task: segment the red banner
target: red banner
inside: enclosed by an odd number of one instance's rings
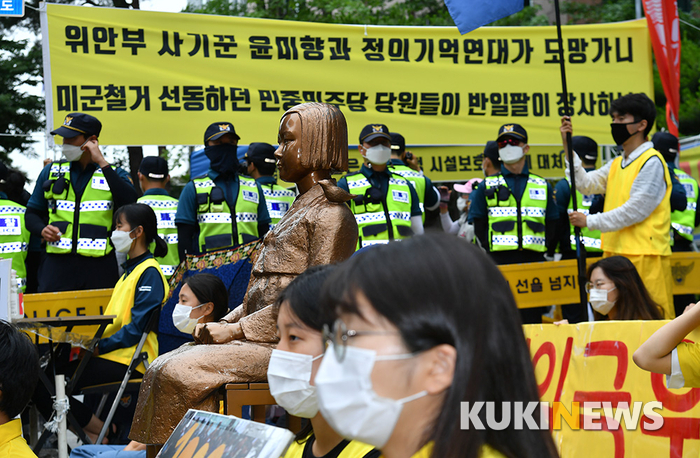
[[[643,3],[654,53],[658,69],[667,101],[666,108],[667,123],[669,132],[678,137],[678,117],[680,101],[680,54],[681,50],[680,39],[679,18],[676,0],[643,0]]]

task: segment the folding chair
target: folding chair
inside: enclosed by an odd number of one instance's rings
[[[135,350],[130,363],[124,376],[121,382],[108,383],[86,387],[81,390],[81,394],[103,394],[97,409],[96,416],[100,416],[108,398],[111,393],[116,393],[115,397],[96,442],[96,444],[101,444],[109,429],[119,403],[122,396],[125,392],[138,393],[143,379],[131,379],[131,375],[142,362],[147,370],[149,366],[148,359],[148,354],[142,350],[147,338],[148,334],[157,330],[160,313],[160,309],[157,309],[151,316]]]

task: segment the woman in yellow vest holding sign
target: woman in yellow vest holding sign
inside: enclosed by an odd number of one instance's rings
[[[88,386],[119,381],[123,378],[139,340],[152,314],[159,309],[166,296],[168,285],[154,255],[161,257],[167,253],[167,245],[157,234],[157,222],[155,214],[149,206],[142,204],[131,204],[119,208],[115,214],[115,230],[110,237],[116,252],[126,252],[129,258],[123,266],[125,272],[117,283],[104,314],[116,316],[112,324],[107,327],[102,338],[96,344],[94,355],[99,357],[91,359],[79,381],[76,390]],[[103,424],[92,412],[90,408],[71,397],[70,409],[78,422],[92,440],[96,438]],[[41,383],[35,394],[35,401],[44,418],[48,419],[51,414],[51,398]],[[148,361],[152,362],[158,356],[158,345],[156,334],[152,332],[148,336],[143,348],[148,355]],[[57,368],[57,371],[72,374],[77,367],[79,361],[73,361],[64,368]],[[151,253],[147,247],[155,240],[155,254]],[[145,368],[141,364],[136,371],[143,373]],[[142,374],[133,373],[135,378]]]

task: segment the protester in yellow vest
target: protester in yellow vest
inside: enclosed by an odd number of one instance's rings
[[[578,156],[574,153],[575,178],[577,190],[585,194],[605,193],[605,204],[603,213],[587,216],[580,212],[572,212],[569,219],[573,225],[601,231],[603,257],[621,255],[627,257],[635,266],[654,301],[663,307],[666,319],[675,317],[672,295],[672,279],[670,263],[670,245],[671,211],[670,198],[672,186],[666,163],[647,138],[655,120],[656,108],[653,101],[643,93],[626,95],[611,103],[610,113],[612,118],[611,131],[614,142],[622,146],[623,154],[597,170],[586,173]],[[561,130],[566,149],[566,132],[573,132],[570,117],[562,117]],[[568,177],[568,164],[566,171]]]
[[[270,391],[277,403],[292,415],[309,420],[304,428],[296,434],[295,440],[288,449],[283,458],[304,458],[308,457],[331,458],[376,458],[381,454],[370,445],[346,440],[331,428],[319,411],[314,379],[324,353],[325,345],[322,334],[324,324],[329,325],[323,318],[322,310],[318,301],[322,286],[334,267],[327,265],[310,268],[293,280],[278,297],[276,305],[280,307],[277,321],[279,340],[277,348],[273,350],[268,368],[268,380]]]
[[[116,258],[108,239],[113,223],[113,212],[122,206],[136,201],[136,191],[127,172],[120,168],[110,166],[100,150],[98,140],[102,126],[99,120],[90,115],[82,113],[71,113],[66,116],[62,125],[50,134],[63,137],[62,150],[65,160],[50,163],[40,173],[27,207],[25,221],[30,232],[46,241],[46,256],[40,269],[38,292],[47,292],[105,288],[112,288],[119,278]]]
[[[163,158],[158,156],[150,156],[143,159],[139,168],[138,176],[140,186],[144,194],[138,201],[151,207],[156,215],[158,226],[158,235],[168,244],[168,251],[166,256],[156,258],[165,276],[168,281],[179,264],[178,245],[178,235],[175,220],[178,204],[178,200],[170,196],[166,188],[170,179],[167,161]]]
[[[184,260],[186,254],[202,253],[231,248],[263,238],[269,229],[270,219],[262,189],[254,180],[238,175],[239,161],[237,155],[237,146],[240,138],[232,124],[228,122],[220,122],[209,125],[204,134],[205,154],[210,162],[210,167],[206,175],[196,177],[186,185],[180,196],[175,222],[178,229],[179,260]]]
[[[262,188],[269,215],[271,220],[270,229],[273,229],[295,200],[296,194],[294,187],[288,189],[277,184],[277,180],[275,177],[276,166],[277,160],[274,155],[275,151],[275,147],[267,143],[255,142],[250,144],[248,150],[245,154],[245,161],[242,167],[247,175],[253,178]]]
[[[115,214],[116,228],[111,237],[115,250],[128,253],[128,259],[124,265],[125,272],[116,285],[104,314],[117,316],[105,330],[102,339],[97,342],[93,358],[89,362],[78,382],[77,388],[122,380],[138,343],[152,314],[158,311],[167,294],[168,284],[154,256],[163,257],[167,252],[167,244],[157,235],[157,223],[155,214],[149,206],[138,203],[121,207]],[[71,397],[70,408],[78,423],[94,441],[104,424],[93,414],[90,408]],[[51,413],[51,397],[41,384],[36,390],[34,400],[44,418],[48,419]],[[142,349],[148,354],[149,364],[158,356],[158,345],[156,333],[150,332]],[[57,371],[72,374],[80,361],[73,361],[64,368],[56,367]],[[136,368],[133,377],[140,377],[145,371],[143,363]],[[155,253],[151,253],[148,248],[155,240]]]
[[[29,401],[38,381],[40,368],[37,352],[30,338],[9,323],[0,320],[0,458],[37,458],[22,436],[22,421],[18,417]]]
[[[526,406],[539,418],[539,398],[534,371],[514,299],[505,280],[492,260],[474,244],[461,243],[452,234],[434,233],[365,250],[336,267],[324,284],[319,307],[337,319],[326,332],[329,342],[314,380],[321,413],[330,426],[343,437],[378,447],[386,458],[416,457],[437,458],[488,457],[558,457],[549,429],[523,427],[512,421],[496,429],[484,413],[509,403]],[[396,281],[396,272],[405,270],[407,265],[411,270],[410,281]],[[490,407],[476,401],[494,402]]]

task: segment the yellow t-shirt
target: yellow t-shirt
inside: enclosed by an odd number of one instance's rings
[[[494,449],[487,444],[483,444],[480,453],[480,458],[505,458],[503,454]],[[431,442],[422,447],[418,452],[414,454],[411,458],[429,458],[433,447],[433,443]]]
[[[29,447],[21,434],[21,419],[16,419],[0,426],[0,458],[37,458],[36,456]]]
[[[323,457],[332,458],[378,458],[381,454],[372,446],[356,441],[350,441],[344,440]],[[314,438],[312,433],[307,439],[300,443],[296,441],[292,442],[283,458],[301,458],[314,456],[311,450]]]
[[[686,387],[700,387],[700,344],[687,342],[681,342],[676,348],[680,367]]]

